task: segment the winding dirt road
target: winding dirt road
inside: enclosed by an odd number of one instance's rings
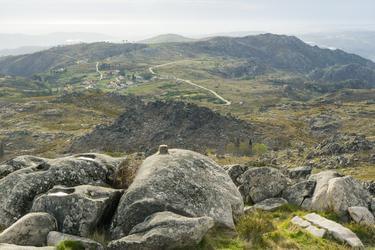
[[[207,91],[214,95],[217,98],[224,102],[224,105],[231,105],[231,102],[218,94],[218,93],[210,89],[195,83],[190,80],[178,78],[176,76],[172,76],[172,78],[178,81],[184,82],[191,85]],[[182,61],[175,61],[177,62],[172,62],[149,67],[149,72],[153,75],[168,79],[171,78],[166,76],[164,77],[162,75],[158,74],[154,71],[155,69],[170,65],[175,64]]]
[[[99,72],[99,62],[97,62],[96,65],[96,72],[99,73],[100,77],[100,81],[103,80],[103,74],[100,70]]]

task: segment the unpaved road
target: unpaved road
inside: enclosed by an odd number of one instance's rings
[[[96,72],[99,73],[100,77],[100,82],[103,78],[103,74],[100,70],[99,72],[99,62],[97,62],[96,65]]]
[[[217,98],[224,102],[224,105],[231,105],[231,102],[218,94],[218,93],[213,90],[210,89],[195,83],[190,80],[178,78],[175,76],[172,78],[178,81],[184,82],[193,86],[200,88],[209,92],[212,94]],[[156,76],[162,77],[163,79],[163,76],[156,73],[154,70],[155,69],[170,65],[175,64],[182,61],[175,61],[177,62],[172,62],[158,65],[150,67],[149,70],[150,73]],[[166,78],[168,78],[167,76]]]

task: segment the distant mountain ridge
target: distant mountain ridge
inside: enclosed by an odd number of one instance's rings
[[[337,79],[344,81],[349,79],[342,79],[342,76],[350,76],[350,70],[355,69],[355,79],[349,78],[353,82],[361,82],[360,86],[375,86],[375,82],[367,76],[368,72],[375,72],[375,63],[362,57],[339,50],[322,49],[317,46],[311,46],[294,36],[266,34],[252,36],[240,37],[216,37],[206,40],[190,42],[147,44],[135,44],[127,43],[123,44],[107,43],[80,44],[67,46],[61,46],[32,54],[4,58],[0,58],[0,73],[11,75],[28,76],[46,71],[53,68],[73,64],[80,60],[92,62],[113,57],[134,57],[151,58],[162,61],[172,61],[184,58],[215,57],[249,61],[250,67],[258,66],[274,71],[280,71],[307,76],[314,71],[325,71],[313,76],[322,75],[321,79],[314,77],[314,81]],[[326,77],[335,70],[336,77]],[[357,65],[350,67],[341,67],[348,65]],[[236,72],[235,67],[231,72]]]

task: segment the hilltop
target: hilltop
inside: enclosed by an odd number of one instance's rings
[[[139,43],[150,44],[171,43],[192,42],[196,40],[195,39],[189,38],[181,35],[175,34],[163,34],[153,37],[143,40],[137,42]]]

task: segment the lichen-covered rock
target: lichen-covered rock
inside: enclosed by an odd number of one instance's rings
[[[113,174],[118,165],[125,159],[121,158],[113,158],[108,156],[97,154],[82,154],[56,159],[49,159],[22,157],[17,160],[9,161],[0,166],[0,168],[7,172],[13,171],[0,180],[0,227],[8,227],[18,219],[27,213],[32,205],[32,201],[37,195],[45,193],[55,185],[75,186],[84,184],[107,185],[111,183],[113,178]]]
[[[360,207],[356,206],[358,207],[349,207],[348,210],[350,217],[356,222],[360,224],[372,226],[375,225],[375,219],[373,214],[369,211],[367,207]]]
[[[292,179],[306,179],[310,174],[311,176],[312,168],[311,166],[301,166],[303,167],[299,167],[288,169],[286,170],[287,176]]]
[[[234,183],[235,183],[236,186],[239,186],[240,184],[239,178],[248,168],[245,166],[238,164],[233,164],[235,165],[230,165],[224,166],[224,167]]]
[[[287,187],[288,183],[288,178],[283,175],[280,171],[274,168],[266,167],[258,167],[254,168],[251,168],[241,175],[240,179],[241,185],[240,184],[239,189],[246,203],[257,203],[263,200],[270,198],[277,197]]]
[[[110,242],[107,249],[114,250],[120,250],[124,249],[131,250],[154,250],[177,249],[195,249],[195,248],[206,234],[214,225],[214,220],[209,217],[190,218],[172,213],[173,212],[158,212],[149,217],[143,222],[137,225],[131,230],[129,235],[120,239]]]
[[[99,243],[93,240],[73,235],[65,234],[60,232],[54,231],[52,231],[48,234],[47,239],[47,245],[51,246],[55,246],[59,244],[60,242],[69,240],[70,241],[77,241],[81,243],[85,249],[92,250],[104,250],[104,247]]]
[[[282,196],[285,199],[290,203],[299,206],[301,206],[305,199],[308,198],[312,197],[315,188],[316,182],[311,180],[306,180],[293,185],[288,187],[283,191]]]
[[[21,218],[11,226],[4,231],[0,235],[0,243],[17,244],[29,246],[46,246],[47,237],[48,233],[57,229],[57,223],[54,217],[46,213],[29,213]]]
[[[56,186],[47,193],[36,198],[32,207],[32,211],[39,212],[46,212],[54,216],[58,220],[59,231],[65,233],[87,237],[95,231],[100,224],[104,224],[106,219],[108,224],[108,220],[110,220],[115,210],[119,200],[122,194],[122,190],[86,185],[71,187]]]
[[[327,201],[327,197],[328,183],[330,179],[342,176],[335,171],[329,170],[327,171],[323,171],[317,174],[311,175],[308,180],[311,180],[316,181],[316,184],[313,196],[311,200],[310,201],[308,206],[305,205],[304,207],[307,208],[320,211],[327,210],[329,206]]]
[[[371,201],[371,197],[368,191],[357,181],[350,176],[341,177],[330,179],[328,183],[327,198],[326,202],[330,210],[336,212],[337,214],[344,215],[346,214],[349,207],[358,206],[368,207],[368,205]]]
[[[134,181],[121,199],[111,226],[111,232],[113,239],[117,239],[127,235],[134,226],[142,222],[149,216],[157,212],[167,211],[171,211],[177,214],[192,217],[200,217],[205,216],[212,217],[217,224],[229,227],[234,229],[234,219],[243,214],[243,201],[241,196],[236,187],[224,169],[207,157],[192,151],[176,149],[172,149],[166,154],[156,154],[147,158],[139,169]]]

